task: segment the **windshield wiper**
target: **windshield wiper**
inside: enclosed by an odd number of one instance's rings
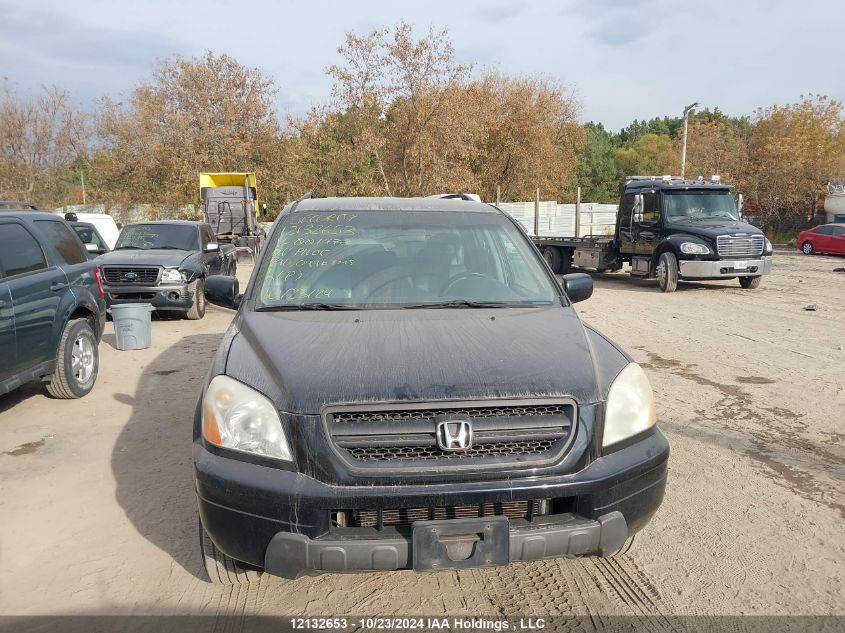
[[[454,308],[497,308],[512,307],[522,304],[517,303],[497,301],[474,301],[458,299],[441,302],[424,303],[405,305],[401,306],[406,309],[431,309]]]
[[[336,310],[358,310],[362,309],[360,306],[352,304],[326,303],[306,303],[304,304],[285,304],[265,306],[256,309],[256,311],[264,312],[265,311],[294,311],[317,310],[323,310],[327,311]]]
[[[114,250],[122,250],[126,249],[143,250],[140,247],[128,245],[124,245],[120,246],[116,246]]]
[[[157,246],[152,248],[152,250],[186,250],[179,247],[171,246]]]

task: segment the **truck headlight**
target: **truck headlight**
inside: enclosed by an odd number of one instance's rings
[[[773,252],[773,246],[769,239],[765,239],[764,255],[765,254],[772,254]]]
[[[284,460],[292,461],[291,451],[283,430],[278,412],[272,402],[264,395],[238,381],[224,375],[217,375],[211,381],[205,393],[202,405],[202,434],[206,441],[220,447]]]
[[[653,394],[648,378],[642,368],[637,363],[629,363],[619,374],[611,385],[607,401],[602,446],[605,448],[644,431],[654,426],[656,422],[655,406]]]
[[[681,252],[685,254],[708,254],[711,252],[709,247],[703,244],[691,242],[683,242],[680,247]]]
[[[184,275],[176,268],[168,268],[163,271],[161,279],[162,282],[180,282],[185,281]]]

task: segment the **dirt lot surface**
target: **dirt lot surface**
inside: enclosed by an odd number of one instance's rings
[[[35,384],[0,399],[0,614],[184,613],[221,614],[448,614],[452,615],[587,614],[599,621],[604,615],[845,614],[845,428],[845,273],[833,272],[845,259],[777,253],[774,272],[757,291],[741,290],[736,282],[681,285],[675,294],[661,295],[653,282],[637,282],[619,274],[597,275],[594,298],[578,306],[582,316],[632,353],[646,367],[657,397],[659,422],[673,447],[665,502],[630,554],[619,560],[588,559],[516,564],[504,569],[418,575],[410,572],[304,578],[292,583],[270,577],[243,588],[220,588],[205,582],[199,555],[191,463],[191,422],[198,392],[212,354],[233,313],[211,308],[203,321],[154,321],[151,350],[117,352],[111,323],[101,347],[101,374],[93,393],[79,401],[53,401]]]

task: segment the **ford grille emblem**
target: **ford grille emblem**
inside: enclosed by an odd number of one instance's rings
[[[129,282],[134,281],[137,279],[138,275],[134,272],[127,272],[122,276],[122,280],[125,281]]]

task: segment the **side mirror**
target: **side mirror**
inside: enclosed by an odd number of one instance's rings
[[[100,249],[99,248],[96,244],[90,243],[85,243],[84,245],[87,252],[90,253],[100,253]]]
[[[744,197],[742,193],[741,192],[738,196],[737,209],[739,218],[742,219],[743,215],[743,209]]]
[[[219,251],[219,243],[215,242],[210,242],[205,246],[204,251],[207,252],[212,252]]]
[[[593,292],[593,281],[591,275],[584,273],[571,273],[563,276],[562,280],[564,292],[572,303],[576,303],[590,298]]]
[[[223,307],[235,310],[239,307],[242,296],[239,292],[239,283],[236,277],[230,276],[214,275],[206,278],[204,286],[204,294],[206,298],[210,303]]]
[[[636,194],[635,199],[634,206],[632,212],[632,221],[637,223],[641,223],[644,219],[643,215],[644,211],[644,198],[642,194]]]
[[[268,208],[266,203],[262,203],[261,208],[261,215],[262,219],[267,217],[268,213]]]

